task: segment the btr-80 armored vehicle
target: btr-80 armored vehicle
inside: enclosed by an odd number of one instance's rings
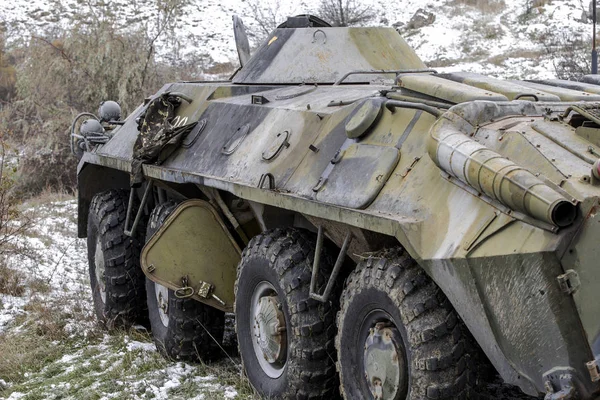
[[[496,376],[526,393],[551,399],[594,399],[600,392],[600,307],[594,297],[600,294],[600,93],[599,85],[557,80],[530,82],[506,81],[469,73],[440,74],[428,69],[393,28],[333,28],[317,18],[300,15],[281,25],[251,57],[238,19],[237,30],[241,67],[229,81],[173,83],[166,85],[122,122],[113,103],[103,103],[100,121],[88,120],[73,136],[75,150],[83,154],[79,166],[79,237],[87,237],[91,280],[97,317],[107,325],[148,321],[160,352],[175,359],[214,358],[222,338],[225,313],[234,313],[239,351],[250,384],[265,398],[329,399],[340,395],[347,399],[467,399],[482,384]]]

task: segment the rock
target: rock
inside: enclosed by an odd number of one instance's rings
[[[404,23],[400,21],[393,23],[392,26],[394,28],[397,30],[405,25],[404,24]]]
[[[436,18],[433,13],[421,8],[417,10],[406,26],[407,29],[418,29],[423,27],[428,26],[434,23]]]

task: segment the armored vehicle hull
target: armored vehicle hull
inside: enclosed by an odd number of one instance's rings
[[[160,340],[167,355],[186,355],[186,346],[199,339],[209,349],[211,338],[199,336],[208,328],[218,337],[223,312],[235,312],[240,352],[251,383],[266,398],[316,398],[336,396],[339,378],[344,398],[461,398],[495,376],[531,395],[545,394],[548,399],[594,399],[599,394],[600,321],[595,296],[600,288],[599,251],[594,238],[600,234],[600,116],[600,86],[556,80],[536,83],[498,80],[475,74],[438,74],[427,69],[395,31],[385,28],[330,28],[310,22],[303,28],[279,27],[234,76],[227,82],[182,82],[165,85],[149,102],[167,93],[183,99],[169,122],[170,128],[196,123],[179,145],[158,161],[143,165],[144,184],[121,197],[129,204],[129,217],[115,216],[128,241],[147,242],[143,250],[129,250],[148,280],[148,302],[153,331],[167,329]],[[140,119],[147,118],[145,104],[132,113],[105,143],[86,150],[79,165],[79,234],[95,245],[102,231],[100,196],[112,190],[130,191],[129,177]],[[204,319],[196,334],[189,337],[169,324],[191,317],[177,314],[178,302],[199,304],[214,317]],[[98,251],[90,254],[91,272],[97,279],[96,292],[110,293],[97,271]],[[168,341],[168,334],[187,338],[183,349]],[[111,309],[98,297],[102,310]]]

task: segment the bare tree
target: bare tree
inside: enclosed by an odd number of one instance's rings
[[[301,13],[301,9],[307,6],[303,3],[282,2],[279,0],[246,0],[247,13],[246,14],[249,18],[249,22],[246,26],[247,32],[249,37],[255,46],[260,45],[277,26],[285,21],[289,16]]]
[[[16,87],[15,88],[16,80],[16,71],[14,67],[14,62],[9,55],[6,54],[4,42],[3,32],[0,27],[0,109],[2,109],[2,104],[7,102],[14,96]]]
[[[279,13],[280,8],[280,1],[276,0],[272,5],[265,5],[265,2],[257,0],[248,0],[247,4],[251,14],[250,16],[254,19],[258,27],[258,32],[253,32],[257,36],[261,36],[265,37],[269,35],[282,21],[282,17]]]
[[[556,74],[557,78],[562,79],[572,79],[577,80],[582,76],[590,73],[591,67],[591,63],[589,55],[591,47],[591,38],[587,35],[570,28],[566,28],[558,33],[553,29],[549,29],[537,38],[544,48],[547,55],[551,58]]]
[[[366,24],[375,17],[375,15],[370,6],[364,6],[355,0],[322,0],[318,10],[319,16],[334,26],[353,26]]]

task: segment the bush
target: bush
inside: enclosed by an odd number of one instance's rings
[[[20,198],[14,189],[15,185],[16,162],[8,147],[3,140],[3,135],[0,134],[0,293],[5,293],[17,296],[22,293],[23,276],[5,267],[4,262],[6,259],[17,254],[22,254],[26,252],[27,248],[19,240],[22,235],[26,232],[31,224],[31,220],[22,214],[19,207],[21,203]]]
[[[454,14],[459,16],[463,12],[462,8],[465,6],[473,8],[481,12],[482,14],[491,15],[497,14],[501,12],[506,8],[506,4],[504,0],[451,0],[448,4],[456,7]]]
[[[546,53],[551,59],[558,79],[577,80],[582,76],[591,72],[591,40],[590,36],[577,31],[572,28],[565,26],[560,32],[550,29],[539,34],[535,39],[541,43]]]
[[[46,189],[72,192],[75,188],[77,159],[70,154],[69,130],[72,119],[81,112],[95,112],[102,100],[117,100],[121,105],[125,116],[148,96],[156,92],[164,83],[178,79],[190,79],[196,71],[184,62],[178,67],[173,67],[158,59],[155,53],[155,43],[158,38],[168,36],[174,32],[176,17],[183,9],[183,0],[164,0],[156,3],[157,20],[150,24],[131,24],[121,28],[108,2],[88,2],[88,12],[84,6],[73,16],[68,28],[55,27],[42,33],[33,33],[28,43],[16,42],[11,49],[4,49],[0,40],[0,69],[3,65],[2,59],[13,61],[15,96],[2,95],[2,80],[0,86],[0,127],[20,151],[18,180],[15,185],[22,196],[33,196]],[[102,14],[104,18],[98,19],[96,14]]]

